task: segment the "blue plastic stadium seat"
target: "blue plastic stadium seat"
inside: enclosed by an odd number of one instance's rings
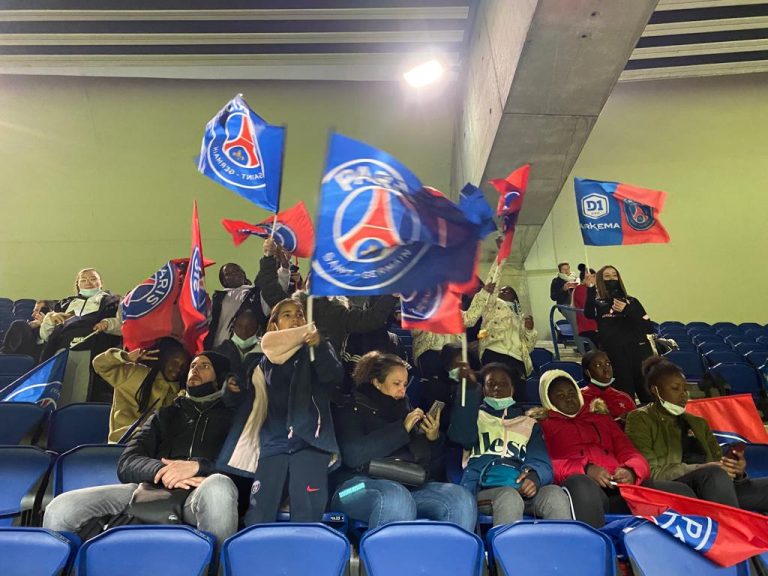
[[[27,521],[27,517],[33,510],[34,500],[44,481],[52,461],[53,456],[36,447],[28,446],[0,446],[0,526],[17,525]]]
[[[757,340],[753,340],[746,336],[740,333],[727,335],[724,339],[726,343],[733,347],[741,343],[751,343],[755,344]]]
[[[768,336],[768,329],[762,328],[748,329],[744,331],[744,335],[754,340],[755,341],[759,341],[759,338],[766,336]]]
[[[0,562],[3,576],[59,576],[65,574],[69,564],[76,550],[74,543],[55,532],[40,528],[0,527]]]
[[[324,512],[321,523],[326,526],[334,529],[343,534],[347,533],[349,525],[349,520],[345,513],[339,512]],[[279,511],[276,520],[277,523],[286,523],[290,522],[290,511]]]
[[[583,372],[580,364],[573,362],[562,361],[564,362],[551,362],[544,365],[541,369],[542,374],[550,370],[558,369],[566,372],[572,376],[577,383],[583,379]]]
[[[482,572],[484,552],[482,542],[478,536],[450,523],[422,521],[391,523],[367,532],[360,541],[360,560],[368,576],[391,576],[395,575],[444,576],[456,575],[469,576],[480,576]]]
[[[0,402],[0,445],[14,445],[18,444],[26,437],[34,435],[49,412],[44,408],[36,404],[32,403]]]
[[[322,524],[264,524],[252,526],[229,538],[223,545],[221,556],[225,576],[242,576],[254,574],[261,576],[305,575],[320,576],[343,576],[348,565],[350,554],[350,545],[348,540],[340,533]]]
[[[213,555],[214,545],[212,537],[190,527],[181,525],[122,526],[110,529],[88,541],[81,547],[76,560],[76,568],[78,576],[130,576],[143,575],[180,576],[202,576],[207,573]]]
[[[709,323],[698,321],[696,322],[690,322],[685,325],[689,329],[700,328],[704,328],[711,329],[712,327]]]
[[[737,324],[730,322],[717,322],[712,325],[713,328],[717,330],[717,329],[724,328],[737,328]]]
[[[494,559],[502,574],[529,574],[539,576],[614,576],[616,572],[616,564],[614,546],[610,539],[600,532],[581,522],[571,521],[523,521],[494,528],[489,535],[489,544],[493,552]]]
[[[553,353],[546,349],[537,347],[530,352],[530,355],[534,370],[538,375],[542,366],[548,363],[553,361],[554,356]]]
[[[740,342],[734,346],[734,350],[743,355],[745,355],[753,351],[764,351],[768,352],[768,346],[764,344],[760,343],[752,342]]]
[[[65,452],[80,445],[107,443],[109,428],[109,417],[111,405],[107,403],[77,403],[68,405],[54,411],[51,415],[48,436],[48,449],[60,453]]]
[[[710,333],[704,333],[700,334],[696,334],[691,337],[693,344],[700,345],[704,343],[725,343],[723,337],[716,334]]]
[[[753,330],[751,329],[756,329],[758,330],[763,329],[763,326],[757,323],[753,322],[744,322],[746,323],[742,323],[738,326],[742,331]]]
[[[521,401],[526,403],[539,404],[541,403],[539,392],[539,378],[534,376],[525,380],[525,388],[523,394],[514,394],[521,399]]]
[[[701,380],[704,374],[703,367],[700,354],[682,351],[670,351],[665,356],[666,359],[680,367],[684,373],[687,380],[697,382]]]
[[[748,353],[744,356],[750,364],[757,368],[764,366],[768,361],[768,351],[760,350],[754,350]]]
[[[712,367],[711,371],[721,376],[730,386],[732,394],[748,393],[753,395],[753,397],[758,397],[763,389],[760,376],[753,366],[745,363],[734,364],[724,363]]]
[[[704,354],[704,356],[706,361],[709,366],[713,366],[720,363],[746,363],[746,358],[733,351],[718,350],[714,350]]]
[[[705,342],[697,346],[698,350],[701,354],[705,354],[714,350],[723,351],[733,352],[734,350],[727,344],[723,342]]]
[[[685,328],[685,324],[681,322],[677,321],[664,321],[660,323],[660,329],[669,328],[673,328],[671,327],[684,329]]]
[[[651,523],[646,523],[628,532],[623,539],[635,576],[656,576],[662,574],[666,576],[689,576],[693,574],[697,576],[748,576],[749,572],[747,566],[743,563],[733,567],[725,568],[718,566],[696,551],[676,539]]]
[[[35,364],[34,358],[24,355],[4,354],[0,356],[0,390],[33,368]]]
[[[125,447],[121,445],[104,445],[86,445],[80,446],[60,455],[56,460],[52,474],[53,490],[53,496],[73,490],[97,486],[116,484],[120,483],[117,474],[117,462]]]
[[[724,327],[716,329],[716,334],[724,338],[725,339],[730,336],[744,336],[743,332],[738,328],[732,327]]]

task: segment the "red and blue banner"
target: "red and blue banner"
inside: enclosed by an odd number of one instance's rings
[[[316,247],[312,261],[311,291],[313,295],[370,295],[400,293],[406,294],[451,282],[466,283],[473,277],[479,243],[477,227],[465,217],[459,208],[435,189],[425,189],[414,174],[390,155],[373,147],[338,134],[332,134],[321,191],[318,213]]]
[[[627,245],[647,243],[669,243],[669,236],[659,220],[659,216],[663,209],[666,197],[666,192],[641,188],[628,184],[575,178],[575,187],[577,210],[584,244],[597,246],[614,245]]]
[[[257,224],[250,224],[246,222],[226,219],[222,219],[222,224],[232,237],[235,246],[239,245],[251,236],[258,236],[265,239],[271,237],[273,225],[275,229],[274,236],[274,241],[292,255],[303,258],[310,257],[314,249],[315,239],[314,228],[311,218],[302,200],[293,207],[277,214],[277,218],[271,217]]]
[[[768,516],[695,498],[691,498],[634,485],[620,484],[618,489],[633,513],[651,521],[671,535],[721,566],[733,566],[751,557],[768,551]]]
[[[455,286],[449,285],[428,289],[401,296],[401,324],[403,329],[428,331],[440,334],[462,334],[465,330],[461,306],[461,293],[454,291]]]
[[[198,162],[199,172],[257,205],[272,212],[278,212],[281,183],[285,131],[284,127],[270,125],[253,111],[240,94],[226,104],[206,126]]]
[[[209,323],[208,319],[211,302],[204,285],[204,271],[202,246],[199,226],[197,204],[195,200],[193,209],[192,226],[192,242],[190,258],[178,302],[179,309],[184,327],[184,334],[183,341],[190,354],[196,354],[203,350],[203,341],[208,333]]]
[[[181,291],[187,259],[178,259],[169,261],[151,276],[128,293],[121,302],[123,344],[129,351],[139,348],[150,348],[158,338],[169,336],[182,340],[184,329],[177,303]]]
[[[492,208],[488,203],[481,189],[468,182],[459,193],[459,207],[469,221],[475,224],[478,228],[480,238],[484,238],[498,229],[494,220],[495,215]]]
[[[48,360],[38,365],[0,390],[0,402],[13,402],[36,403],[51,411],[56,409],[61,394],[62,384],[67,363],[69,350],[65,349],[60,351]]]
[[[723,434],[734,433],[753,443],[768,443],[768,436],[751,394],[738,394],[691,400],[686,404],[686,412],[704,418],[716,434]]]
[[[526,164],[512,171],[505,179],[492,179],[490,182],[499,193],[499,198],[496,213],[501,219],[503,237],[496,260],[497,266],[507,259],[510,254],[519,213],[522,208],[527,188],[531,165]]]

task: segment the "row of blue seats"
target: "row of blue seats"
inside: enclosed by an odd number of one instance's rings
[[[605,534],[579,522],[569,521],[523,521],[495,528],[489,532],[485,543],[478,536],[448,523],[415,521],[389,524],[366,533],[360,541],[360,563],[367,576],[453,576],[481,576],[486,565],[492,574],[535,574],[539,576],[615,576],[617,571],[615,545]],[[214,541],[209,535],[185,526],[124,526],[113,528],[81,545],[76,539],[41,529],[27,528],[0,528],[0,550],[5,576],[61,576],[72,567],[78,575],[134,576],[138,574],[162,574],[166,576],[202,576],[208,573],[214,558]],[[342,576],[350,572],[351,543],[340,533],[319,524],[265,524],[251,527],[233,536],[224,543],[219,557],[224,576],[257,574],[261,576]],[[749,576],[752,570],[746,561],[729,568],[720,567],[650,523],[645,523],[626,533],[622,541],[635,576],[682,576],[694,573],[698,576]],[[765,566],[765,559],[759,556],[757,561]]]
[[[73,403],[56,410],[51,411],[37,404],[32,403],[0,402],[0,445],[17,445],[27,440],[35,444],[42,429],[47,425],[47,437],[46,448],[52,452],[63,453],[80,445],[106,443],[108,438],[111,405],[106,403]]]

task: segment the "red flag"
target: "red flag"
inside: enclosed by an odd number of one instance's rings
[[[686,405],[686,412],[704,418],[708,422],[711,429],[718,432],[733,432],[745,438],[751,443],[768,443],[768,436],[751,394],[732,395],[691,400]]]
[[[178,301],[179,308],[184,326],[184,342],[187,349],[191,354],[195,354],[203,350],[203,341],[207,335],[209,326],[208,315],[210,307],[210,299],[205,290],[204,278],[203,254],[199,228],[197,204],[195,200],[193,208],[191,254],[187,271]]]
[[[666,198],[666,193],[662,191],[641,188],[625,183],[618,183],[614,192],[613,196],[622,203],[623,207],[621,211],[623,239],[621,244],[626,245],[646,243],[669,243],[670,237],[658,218],[663,209]]]
[[[519,213],[522,207],[527,187],[531,165],[526,164],[512,171],[505,179],[493,179],[489,181],[500,194],[496,214],[502,218],[502,229],[504,236],[495,263],[499,264],[507,258],[511,252],[512,243]]]
[[[121,302],[123,344],[129,350],[150,347],[158,338],[172,336],[180,340],[183,336],[183,325],[177,304],[181,290],[187,259],[175,259],[168,262],[149,278],[137,286],[126,295]]]
[[[314,251],[315,237],[313,224],[303,201],[299,201],[295,206],[277,214],[274,238],[275,242],[289,252],[299,257],[310,257]],[[270,237],[275,217],[271,216],[258,224],[252,224],[242,221],[223,219],[222,224],[231,235],[235,246],[241,245],[249,236],[254,235],[264,238]]]
[[[712,502],[691,498],[634,485],[620,484],[618,489],[634,514],[648,518],[686,544],[697,550],[714,562],[722,566],[732,566],[753,556],[768,551],[768,517],[758,514]]]

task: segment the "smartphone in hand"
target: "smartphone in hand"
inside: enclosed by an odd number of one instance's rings
[[[439,400],[435,400],[427,413],[430,417],[435,418],[440,410],[445,407],[445,403]]]

